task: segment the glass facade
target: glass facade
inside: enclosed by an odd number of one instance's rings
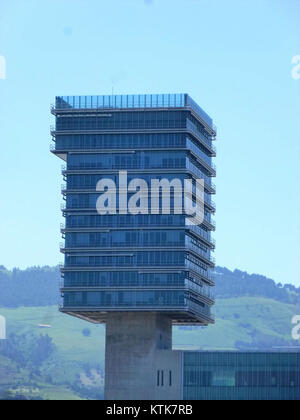
[[[63,284],[63,311],[99,322],[104,322],[108,311],[140,311],[165,312],[172,317],[174,324],[192,323],[206,325],[214,321],[211,314],[214,259],[213,260],[214,242],[211,236],[214,226],[213,215],[216,207],[212,198],[215,193],[215,186],[212,180],[216,173],[213,161],[215,154],[214,142],[216,134],[212,119],[186,94],[156,95],[85,96],[57,97],[52,112],[57,122],[51,132],[55,145],[52,151],[65,161],[62,171],[65,183],[62,188],[64,201],[62,209],[65,220],[62,232],[65,243],[62,248],[65,258],[62,270]],[[119,171],[127,171],[128,183],[135,178],[143,179],[150,185],[152,179],[184,180],[189,179],[193,181],[193,194],[195,194],[195,179],[204,179],[204,220],[200,226],[189,226],[186,215],[173,214],[174,192],[171,191],[171,214],[118,214],[118,203],[116,215],[101,215],[97,213],[96,205],[99,194],[96,189],[98,181],[103,178],[113,180],[118,188]],[[128,199],[133,195],[128,192]]]
[[[274,352],[262,353],[212,352],[184,352],[183,355],[183,398],[186,400],[295,400],[300,401],[300,353],[272,353]]]

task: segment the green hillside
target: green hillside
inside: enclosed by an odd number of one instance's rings
[[[73,317],[60,313],[57,306],[47,306],[43,307],[35,307],[5,308],[0,308],[0,314],[6,317],[7,325],[7,334],[14,333],[19,334],[32,332],[36,334],[47,334],[52,338],[59,351],[60,355],[70,360],[79,361],[83,363],[87,363],[92,360],[103,361],[102,355],[104,351],[105,342],[104,341],[104,327],[101,325],[94,325]],[[91,331],[91,337],[84,337],[82,331],[87,328]],[[51,329],[45,328],[39,328],[39,324],[46,325],[51,325]],[[99,353],[101,356],[99,360]]]
[[[103,399],[104,374],[105,326],[96,325],[59,313],[57,304],[60,300],[58,291],[59,273],[57,267],[35,267],[24,270],[16,270],[9,271],[0,265],[0,315],[5,316],[7,323],[7,340],[0,340],[0,398],[35,399]],[[300,343],[291,339],[292,321],[293,316],[300,313],[300,289],[290,284],[283,285],[277,284],[271,279],[255,274],[250,275],[239,270],[231,271],[225,268],[216,267],[216,304],[213,310],[216,316],[216,324],[205,328],[195,327],[174,327],[173,344],[174,349],[201,350],[268,350],[292,348],[300,350]],[[51,328],[41,328],[42,324]]]
[[[291,334],[292,326],[291,321],[293,316],[300,311],[298,305],[288,304],[276,301],[272,299],[252,297],[241,297],[237,299],[218,299],[214,308],[214,312],[216,316],[216,321],[215,325],[203,329],[197,328],[176,328],[174,340],[176,346],[191,348],[188,344],[193,344],[192,348],[205,350],[218,349],[222,350],[227,349],[239,350],[244,349],[270,350],[279,347],[288,347],[298,345],[291,339]]]
[[[26,398],[61,399],[77,399],[89,397],[98,399],[103,397],[104,379],[104,327],[86,323],[78,319],[61,314],[56,306],[43,307],[0,308],[0,314],[6,317],[7,325],[7,340],[0,342],[0,355],[10,343],[12,337],[50,336],[55,347],[54,352],[37,368],[27,361],[15,362],[11,360],[15,357],[15,353],[11,358],[0,357],[0,397],[9,391],[12,396],[21,395]],[[52,326],[50,328],[40,328],[39,324]],[[83,335],[87,330],[91,336]]]
[[[19,399],[32,399],[55,400],[80,400],[81,398],[69,388],[67,386],[51,384],[47,383],[41,375],[34,374],[28,369],[23,369],[9,359],[0,355],[0,398]]]
[[[12,334],[21,337],[47,335],[51,338],[56,350],[36,369],[29,365],[23,366],[6,357],[0,356],[0,395],[5,396],[8,391],[10,396],[21,396],[25,398],[62,399],[99,398],[103,397],[105,331],[104,326],[91,324],[58,312],[57,306],[42,307],[0,308],[0,314],[6,317],[8,339]],[[252,297],[241,297],[237,299],[218,299],[214,312],[216,316],[216,324],[207,328],[191,327],[174,327],[174,348],[191,350],[232,349],[274,349],[278,347],[293,346],[299,346],[300,351],[300,343],[291,340],[291,319],[299,310],[298,305],[283,303],[268,298]],[[39,328],[39,324],[49,324],[51,328]],[[3,340],[0,349],[0,355],[3,350]]]

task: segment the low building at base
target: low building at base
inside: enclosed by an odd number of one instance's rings
[[[300,352],[282,351],[256,352],[216,351],[205,352],[172,350],[172,324],[170,318],[156,314],[130,314],[116,313],[110,315],[106,328],[106,356],[105,399],[110,400],[189,400],[300,400]]]
[[[295,400],[300,401],[300,352],[187,352],[183,352],[182,363],[183,379],[182,396],[183,400]]]
[[[257,400],[270,401],[300,401],[300,353],[292,352],[205,352],[183,351],[158,351],[155,356],[153,367],[153,374],[152,381],[157,383],[148,399],[165,400],[216,400],[253,401]],[[122,397],[127,398],[125,393]]]

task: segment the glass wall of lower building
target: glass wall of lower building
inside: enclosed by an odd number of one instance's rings
[[[300,400],[300,353],[282,353],[266,352],[250,353],[226,352],[184,352],[184,366],[183,395],[185,400]]]

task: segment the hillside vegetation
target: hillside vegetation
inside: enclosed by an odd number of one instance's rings
[[[49,267],[9,271],[1,266],[0,273],[0,314],[7,318],[7,341],[0,341],[0,398],[37,399],[103,399],[105,327],[101,325],[96,325],[59,313],[57,303],[61,300],[58,292],[60,275],[58,269]],[[300,289],[290,285],[278,285],[273,280],[257,275],[251,275],[237,270],[233,272],[225,268],[216,267],[216,304],[213,311],[216,316],[216,324],[206,328],[194,327],[174,327],[174,348],[192,350],[264,350],[288,348],[300,348],[300,343],[291,339],[292,317],[296,314],[300,314]],[[50,326],[50,328],[40,328],[41,324]]]

